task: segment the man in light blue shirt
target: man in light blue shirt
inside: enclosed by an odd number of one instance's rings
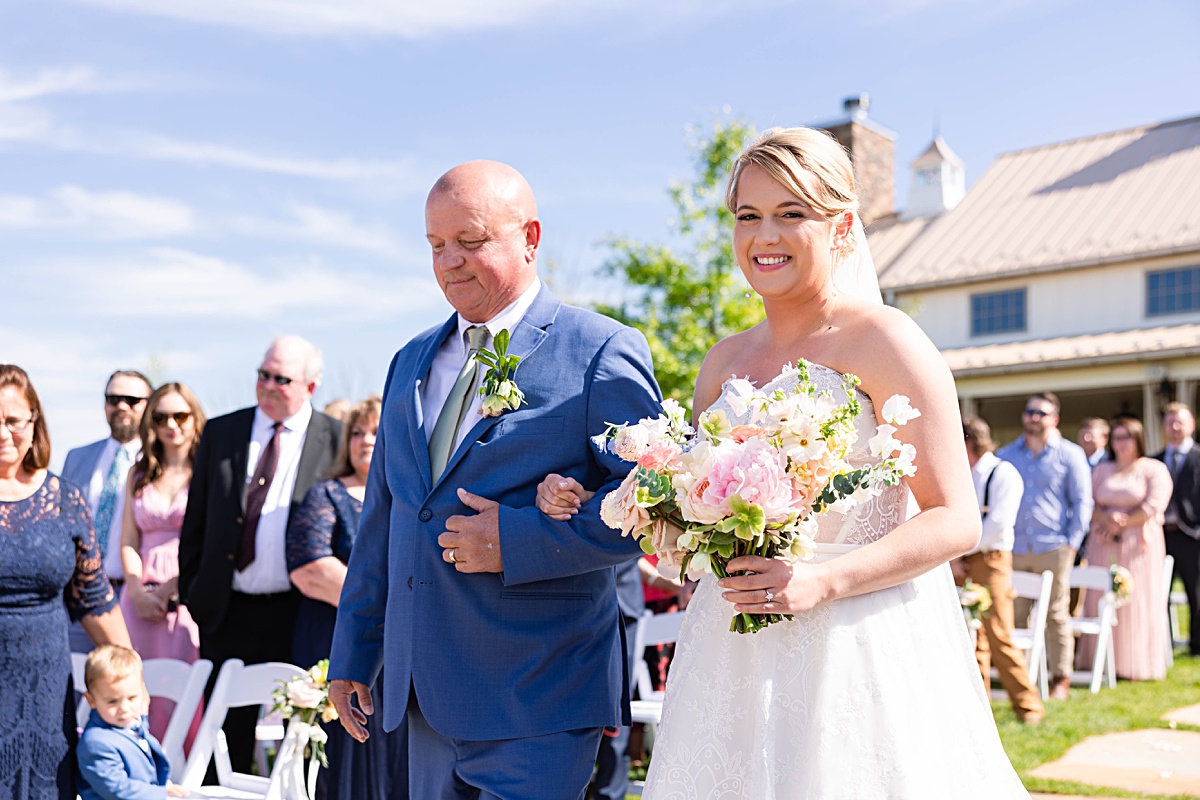
[[[1068,699],[1074,656],[1074,639],[1070,623],[1069,578],[1076,554],[1088,529],[1092,508],[1090,465],[1082,448],[1064,439],[1058,429],[1060,404],[1055,394],[1047,392],[1028,397],[1022,416],[1023,435],[996,453],[998,457],[1013,464],[1024,480],[1024,490],[1015,527],[1013,554],[1013,570],[1039,573],[1048,569],[1054,574],[1046,631],[1047,652],[1051,676],[1051,699]],[[1018,601],[1014,610],[1018,619],[1028,612],[1028,601]]]

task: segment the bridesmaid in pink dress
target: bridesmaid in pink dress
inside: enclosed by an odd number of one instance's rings
[[[1088,564],[1106,567],[1115,563],[1128,569],[1133,579],[1133,589],[1128,602],[1117,611],[1117,624],[1113,632],[1116,676],[1130,680],[1156,680],[1165,677],[1165,624],[1162,604],[1165,550],[1163,516],[1172,492],[1172,478],[1164,463],[1146,456],[1144,430],[1140,420],[1119,416],[1113,422],[1108,446],[1109,459],[1097,465],[1092,472],[1095,507],[1085,553]],[[1077,666],[1090,669],[1094,648],[1094,636],[1083,637],[1077,652]],[[1098,599],[1095,592],[1089,592],[1085,602],[1085,616],[1095,616]]]
[[[199,629],[184,606],[178,606],[178,557],[179,535],[186,507],[195,450],[206,420],[193,391],[181,383],[167,383],[157,389],[148,400],[139,431],[142,442],[141,456],[131,469],[126,498],[121,553],[127,584],[119,602],[128,625],[133,648],[145,659],[170,658],[192,663],[199,658]],[[162,739],[174,705],[168,700],[155,699],[148,714],[152,734]],[[200,717],[198,713],[187,743],[192,741]]]

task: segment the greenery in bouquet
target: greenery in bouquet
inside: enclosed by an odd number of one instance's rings
[[[975,583],[968,578],[958,590],[960,604],[973,621],[981,622],[991,609],[992,605],[992,598],[989,590],[986,586]]]
[[[278,711],[285,720],[295,720],[308,726],[309,743],[305,753],[318,760],[321,766],[328,767],[325,749],[327,735],[317,722],[331,722],[338,718],[336,710],[329,698],[328,659],[323,659],[304,674],[283,682],[273,693],[273,711]]]
[[[903,396],[892,396],[883,407],[884,424],[878,426],[868,445],[877,463],[855,467],[848,456],[858,437],[854,421],[863,411],[856,393],[859,380],[847,373],[841,383],[847,399],[839,403],[830,391],[818,390],[810,378],[808,362],[800,361],[771,382],[792,385],[791,389],[758,390],[747,380],[734,378],[726,383],[724,397],[737,424],[724,409],[711,409],[699,415],[697,430],[686,423],[683,407],[671,399],[663,402],[663,414],[628,425],[612,425],[594,440],[598,446],[635,465],[623,483],[603,499],[600,516],[607,525],[641,539],[642,549],[659,556],[661,568],[679,568],[680,577],[726,576],[728,561],[746,554],[803,561],[814,556],[818,516],[831,511],[844,512],[915,472],[915,448],[892,437],[899,426],[920,415]],[[754,632],[790,616],[742,614],[733,617],[730,630],[740,633]]]
[[[1115,607],[1120,608],[1128,602],[1134,589],[1134,578],[1128,569],[1113,562],[1110,566],[1111,583]]]

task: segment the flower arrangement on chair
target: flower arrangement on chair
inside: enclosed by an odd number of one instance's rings
[[[1119,609],[1128,602],[1134,589],[1134,578],[1128,569],[1114,562],[1110,566],[1111,583],[1114,599],[1114,606]]]
[[[325,746],[328,736],[318,723],[335,721],[339,716],[329,698],[328,659],[323,659],[303,674],[283,682],[273,693],[273,711],[278,711],[288,723],[287,732],[278,757],[284,761],[279,770],[282,782],[290,786],[305,787],[309,800],[315,797],[316,777],[320,766],[328,767]],[[304,762],[306,755],[309,760],[307,783],[304,779]],[[283,797],[290,796],[285,785]]]
[[[976,584],[968,578],[958,590],[960,605],[973,622],[981,622],[991,609],[992,601],[990,590],[984,585]]]

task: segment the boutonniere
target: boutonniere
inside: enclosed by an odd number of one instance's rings
[[[513,376],[521,360],[519,356],[507,355],[507,349],[510,338],[510,332],[506,329],[499,332],[494,338],[495,352],[482,348],[476,356],[477,360],[488,367],[478,392],[483,398],[480,414],[485,418],[499,415],[506,410],[516,410],[525,401],[523,392],[519,389]]]

